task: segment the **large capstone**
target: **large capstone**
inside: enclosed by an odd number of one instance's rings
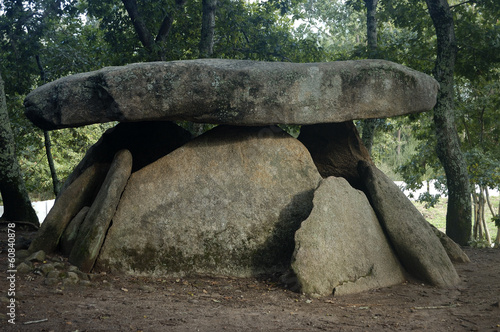
[[[289,266],[294,247],[294,233],[311,211],[313,193],[321,178],[306,148],[298,141],[275,127],[233,127],[219,126],[136,172],[132,174],[125,189],[96,263],[96,269],[115,270],[131,274],[170,275],[202,274],[244,276],[285,269]]]
[[[436,101],[438,84],[432,77],[395,63],[379,60],[340,61],[325,63],[291,63],[238,60],[203,59],[183,61],[142,63],[118,67],[108,67],[96,71],[69,76],[44,85],[31,92],[25,99],[26,115],[31,121],[43,129],[53,129],[114,121],[126,122],[170,120],[186,120],[206,123],[244,125],[297,124],[299,125],[348,121],[354,119],[383,118],[431,110]]]

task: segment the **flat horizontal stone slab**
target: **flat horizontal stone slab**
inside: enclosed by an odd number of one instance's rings
[[[97,71],[69,76],[44,85],[31,92],[25,99],[26,116],[40,128],[47,130],[113,121],[128,122],[144,121],[187,120],[195,122],[239,125],[308,124],[342,122],[356,119],[383,118],[431,110],[435,104],[439,84],[431,77],[398,64],[381,60],[342,61],[325,63],[297,63],[263,62],[239,60],[203,59],[167,62],[140,63],[119,67],[108,67]]]

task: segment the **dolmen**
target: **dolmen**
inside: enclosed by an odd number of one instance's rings
[[[468,261],[458,245],[430,225],[393,182],[376,167],[359,137],[353,120],[390,117],[432,110],[439,86],[430,76],[388,61],[366,60],[307,64],[210,59],[184,61],[140,63],[69,76],[41,86],[25,98],[26,115],[36,126],[48,130],[117,121],[90,149],[68,178],[30,247],[30,251],[60,252],[84,272],[118,272],[131,275],[173,277],[200,275],[244,277],[279,272],[294,289],[312,296],[354,293],[401,283],[410,277],[438,287],[454,287],[460,280],[452,262]],[[179,125],[179,121],[214,124],[214,128],[195,138]],[[293,137],[281,129],[282,125],[300,125],[300,135]]]

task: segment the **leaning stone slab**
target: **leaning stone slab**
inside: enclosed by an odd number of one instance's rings
[[[115,155],[119,150],[126,149],[132,153],[133,161],[132,172],[136,171],[169,153],[184,144],[191,139],[191,135],[188,131],[177,125],[171,122],[152,122],[147,121],[135,123],[119,123],[115,127],[108,129],[94,145],[90,147],[85,156],[68,177],[60,191],[62,192],[79,176],[89,167],[96,163],[104,163],[111,164]]]
[[[415,277],[436,286],[449,287],[458,284],[460,280],[458,275],[443,246],[429,224],[394,182],[373,165],[360,161],[359,166],[359,172],[364,180],[367,191],[367,195],[401,262],[408,272]]]
[[[100,164],[96,163],[84,171],[64,192],[57,200],[45,219],[35,238],[28,249],[31,252],[42,250],[48,253],[52,253],[57,248],[60,238],[68,224],[79,211],[85,206],[91,204],[101,185],[109,168],[109,164]]]
[[[430,224],[433,231],[439,239],[441,243],[446,251],[450,260],[454,263],[470,263],[470,259],[467,255],[461,248],[460,246],[444,233],[436,228],[436,227]]]
[[[296,246],[292,267],[297,277],[301,291],[312,296],[322,296],[331,295],[333,291],[337,295],[361,292],[376,288],[386,287],[404,282],[405,278],[402,268],[395,255],[390,247],[376,216],[368,200],[363,192],[353,189],[344,178],[330,177],[323,180],[314,195],[313,208],[310,215],[301,225],[295,236]]]
[[[130,176],[132,167],[132,156],[129,150],[120,150],[115,156],[108,173],[98,194],[80,227],[76,240],[69,257],[69,262],[76,266],[83,272],[90,272],[98,255],[112,219],[115,213],[123,191]],[[150,195],[156,194],[151,191]]]
[[[69,76],[44,85],[31,92],[25,99],[26,116],[41,129],[53,129],[113,121],[128,122],[168,120],[184,120],[207,123],[244,125],[307,124],[341,122],[355,119],[382,118],[431,110],[435,104],[439,84],[431,77],[398,64],[381,60],[340,61],[325,63],[300,63],[262,62],[242,60],[201,59],[169,62],[137,63],[121,67],[109,67],[96,71]]]
[[[79,229],[87,214],[90,208],[89,206],[84,206],[78,213],[69,223],[61,237],[60,242],[60,248],[63,255],[69,256],[75,242],[77,238]]]
[[[304,144],[311,154],[320,174],[325,178],[332,176],[345,178],[353,188],[364,190],[364,185],[358,172],[357,165],[360,160],[366,161],[372,164],[372,161],[368,151],[364,145],[354,124],[351,120],[343,123],[333,123],[309,125],[301,126],[300,134],[297,139]]]
[[[177,276],[203,274],[207,275],[250,276],[265,272],[281,271],[289,267],[294,248],[294,233],[311,211],[313,193],[321,179],[307,149],[298,141],[276,127],[244,127],[218,126],[151,164],[132,174],[125,189],[95,266],[95,270],[113,271],[135,275]]]

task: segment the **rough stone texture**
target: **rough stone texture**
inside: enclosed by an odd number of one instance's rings
[[[122,194],[131,173],[132,165],[132,156],[129,150],[120,150],[115,156],[108,173],[93,203],[80,227],[76,240],[69,257],[69,262],[78,267],[82,272],[90,272],[98,255],[110,224],[120,200]],[[154,196],[155,192],[151,191],[149,196]]]
[[[16,269],[17,273],[24,274],[26,274],[32,271],[32,267],[30,267],[27,263],[23,262],[16,267]]]
[[[162,120],[187,120],[195,122],[244,125],[303,124],[342,122],[355,119],[382,118],[431,110],[435,104],[439,84],[431,77],[398,64],[380,60],[341,61],[325,63],[300,63],[262,62],[242,60],[201,59],[182,61],[142,63],[118,67],[109,67],[93,72],[72,75],[44,85],[30,93],[25,100],[26,116],[41,129],[53,129],[113,121],[128,122]]]
[[[66,286],[70,285],[74,285],[78,284],[79,280],[79,278],[77,274],[73,272],[68,272],[66,276],[67,277],[63,279],[63,285]]]
[[[38,250],[30,255],[26,260],[31,262],[35,261],[36,262],[42,262],[44,261],[46,257],[46,253],[42,250]]]
[[[364,190],[364,186],[357,169],[358,162],[361,160],[372,163],[369,153],[363,143],[355,126],[351,121],[346,122],[310,125],[302,126],[300,132],[298,139],[307,147],[320,174],[325,178],[332,176],[345,178],[356,189]]]
[[[433,285],[445,287],[453,286],[459,283],[460,279],[444,248],[428,223],[425,219],[393,181],[374,166],[362,161],[359,164],[359,171],[365,182],[368,197],[375,211],[401,262],[408,272],[418,279]]]
[[[91,207],[85,206],[80,211],[70,222],[64,231],[64,232],[60,239],[60,248],[63,255],[69,256],[76,240],[80,226],[84,220],[90,208]]]
[[[52,253],[57,248],[60,238],[68,224],[77,213],[85,206],[90,205],[101,185],[109,168],[109,164],[95,164],[88,168],[72,183],[56,201],[44,221],[36,236],[30,246],[29,251],[33,252],[39,250],[43,250],[48,253]]]
[[[43,276],[47,276],[47,274],[55,270],[55,268],[53,264],[51,263],[47,263],[45,264],[41,264],[43,265],[39,266],[39,269]]]
[[[310,215],[302,224],[295,236],[296,246],[292,267],[297,277],[302,292],[312,296],[322,296],[331,295],[334,290],[336,294],[345,294],[361,292],[371,289],[385,287],[401,283],[405,280],[403,270],[389,245],[375,214],[368,200],[363,192],[353,189],[344,178],[330,177],[323,180],[314,194],[313,209]]]
[[[99,140],[87,152],[85,156],[82,160],[75,168],[66,181],[61,189],[61,193],[87,168],[96,163],[105,163],[110,164],[114,156],[119,150],[126,149],[132,153],[133,161],[132,172],[134,172],[176,149],[184,144],[191,139],[191,134],[187,131],[172,122],[160,122],[121,123],[106,131]]]
[[[278,270],[289,266],[294,247],[294,234],[311,210],[313,193],[321,178],[306,148],[295,139],[280,130],[258,127],[234,127],[220,126],[197,138],[166,156],[132,174],[127,185],[95,266],[95,270],[123,271],[130,274],[161,275],[176,276],[190,274],[203,274],[245,276]]]
[[[439,239],[445,250],[448,256],[453,263],[469,263],[470,259],[457,243],[455,242],[444,233],[437,229],[437,228],[430,224],[433,231]]]

